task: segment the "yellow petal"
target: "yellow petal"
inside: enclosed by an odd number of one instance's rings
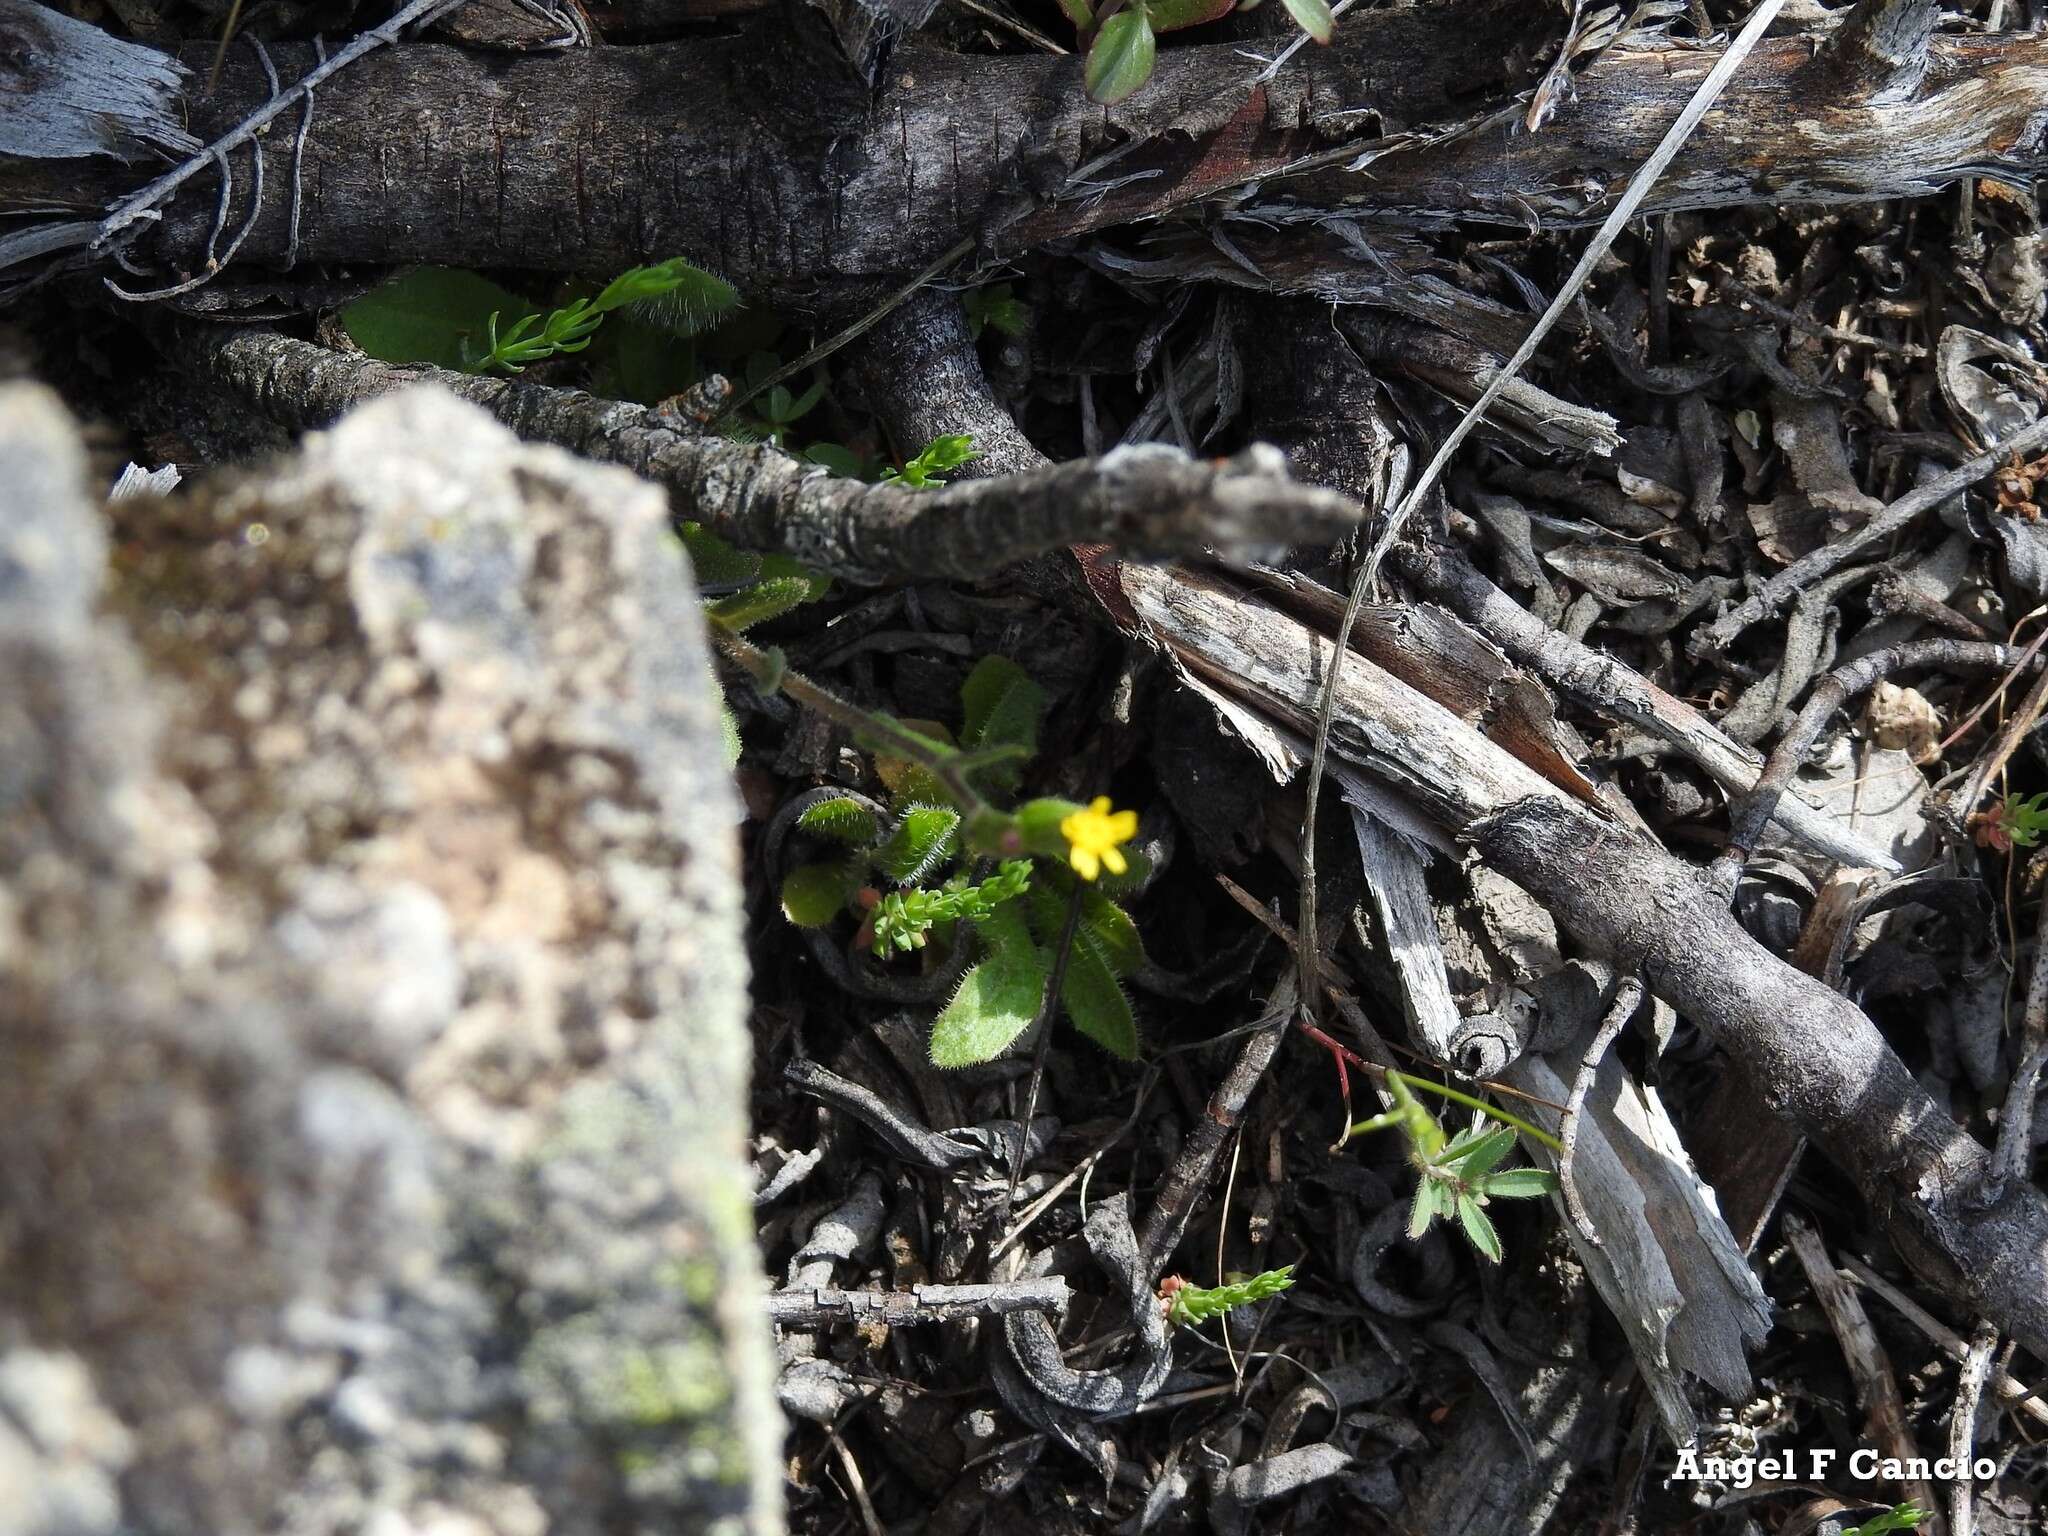
[[[1096,853],[1087,847],[1076,845],[1071,849],[1070,862],[1077,875],[1084,880],[1092,882],[1098,877],[1100,866]]]
[[[1127,842],[1134,838],[1138,829],[1138,814],[1133,810],[1127,810],[1117,814],[1109,819],[1109,833],[1118,842]]]
[[[1101,860],[1111,873],[1121,875],[1127,872],[1127,861],[1117,848],[1110,847],[1103,850]]]
[[[1112,802],[1108,796],[1098,796],[1091,803],[1090,809],[1096,816],[1107,816],[1110,811]]]

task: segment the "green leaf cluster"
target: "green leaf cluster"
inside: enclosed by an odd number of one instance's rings
[[[501,337],[498,314],[492,313],[488,323],[489,348],[469,367],[472,372],[483,373],[501,369],[515,374],[534,362],[585,349],[606,314],[631,304],[646,309],[687,289],[691,297],[677,302],[667,316],[672,332],[687,324],[703,325],[737,307],[738,292],[714,275],[677,258],[662,263],[633,268],[617,277],[594,297],[579,297],[542,317],[532,312],[521,315]]]
[[[1128,98],[1149,81],[1156,63],[1156,35],[1218,20],[1240,4],[1238,0],[1110,0],[1098,10],[1093,0],[1060,0],[1061,7],[1087,46],[1083,80],[1090,101],[1111,106]],[[1329,44],[1334,33],[1334,17],[1328,0],[1282,0],[1286,10],[1303,32],[1320,44]]]
[[[1021,336],[1030,324],[1030,308],[1015,296],[1012,283],[988,284],[968,291],[963,300],[971,339],[978,339],[986,328],[1012,337]]]
[[[944,475],[981,456],[969,434],[949,434],[938,437],[899,470],[892,469],[883,474],[883,482],[911,489],[927,489],[943,484]]]
[[[1516,1131],[1510,1126],[1474,1126],[1451,1138],[1413,1095],[1404,1074],[1389,1072],[1386,1077],[1395,1108],[1352,1128],[1358,1132],[1398,1127],[1408,1142],[1409,1160],[1420,1176],[1407,1231],[1412,1240],[1421,1238],[1437,1218],[1455,1218],[1474,1248],[1489,1261],[1497,1263],[1503,1258],[1499,1236],[1484,1208],[1493,1199],[1539,1198],[1556,1188],[1556,1175],[1534,1166],[1498,1167],[1515,1147]]]
[[[2016,793],[2006,796],[1999,826],[2013,845],[2028,848],[2036,847],[2043,833],[2048,831],[2048,790],[2023,799]]]
[[[1063,1012],[1080,1032],[1123,1060],[1135,1059],[1138,1047],[1136,1022],[1121,982],[1144,958],[1131,918],[1107,896],[1055,864],[1034,878],[1026,902],[1002,905],[988,919],[972,924],[984,951],[934,1023],[930,1059],[940,1067],[962,1067],[990,1060],[1007,1048],[1037,1017],[1051,980],[1057,940],[1064,929],[1067,909],[1078,885],[1081,908],[1059,998]]]
[[[678,258],[624,272],[594,295],[579,296],[546,313],[478,273],[422,265],[402,272],[342,311],[341,322],[357,345],[374,358],[397,364],[428,363],[453,369],[518,372],[531,363],[586,349],[606,314],[631,306],[637,313],[661,316],[671,334],[692,335],[739,307],[738,292],[723,279]]]
[[[1886,1533],[1908,1530],[1917,1530],[1928,1514],[1911,1501],[1895,1506],[1884,1514],[1844,1532],[1842,1536],[1882,1536]]]
[[[1281,1293],[1293,1285],[1294,1264],[1267,1271],[1244,1280],[1212,1288],[1183,1283],[1173,1289],[1167,1299],[1167,1320],[1177,1326],[1194,1326],[1241,1306]]]
[[[1026,893],[1033,868],[1029,860],[1004,860],[995,876],[972,885],[959,876],[937,889],[913,888],[883,894],[871,916],[875,952],[904,952],[925,946],[930,930],[939,923],[964,921],[980,923],[990,920],[996,907]]]
[[[785,915],[798,926],[823,927],[850,910],[863,913],[862,940],[882,956],[920,950],[943,924],[951,945],[973,945],[973,962],[934,1023],[930,1058],[939,1066],[962,1066],[992,1059],[1032,1024],[1047,1001],[1056,968],[1061,976],[1057,1005],[1081,1032],[1121,1058],[1135,1057],[1139,1035],[1123,980],[1146,962],[1136,925],[1097,881],[1083,881],[1069,864],[1060,820],[1086,809],[1058,798],[1028,801],[1009,814],[992,806],[971,778],[1000,775],[1035,750],[1046,694],[1016,663],[992,656],[979,663],[962,684],[964,746],[938,721],[899,721],[858,709],[803,680],[777,673],[778,682],[845,726],[875,751],[876,773],[890,789],[895,804],[888,824],[852,796],[825,798],[798,817],[798,830],[845,851],[789,871],[780,894]],[[727,648],[759,681],[776,668],[776,657],[734,637]],[[975,878],[978,868],[944,873],[964,857],[980,862],[993,855],[1005,860],[994,874]],[[1090,839],[1107,866],[1111,859],[1099,827]],[[1113,867],[1136,879],[1141,872],[1116,853]],[[1051,854],[1041,870],[1024,853]],[[1057,950],[1072,930],[1063,963]],[[877,888],[884,879],[899,888],[886,893]],[[1101,821],[1107,798],[1091,813]]]

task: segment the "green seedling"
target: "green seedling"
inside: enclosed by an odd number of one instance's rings
[[[1161,1281],[1157,1291],[1168,1322],[1175,1326],[1195,1326],[1240,1307],[1283,1292],[1293,1285],[1294,1264],[1264,1272],[1244,1280],[1212,1288],[1196,1286],[1178,1276],[1169,1276]]]
[[[1518,1130],[1561,1152],[1557,1140],[1515,1116],[1445,1086],[1390,1070],[1384,1076],[1395,1106],[1386,1112],[1350,1127],[1353,1135],[1391,1128],[1400,1130],[1407,1142],[1409,1160],[1420,1176],[1407,1231],[1411,1239],[1420,1239],[1438,1217],[1455,1216],[1471,1244],[1486,1259],[1497,1264],[1503,1256],[1499,1236],[1484,1208],[1491,1199],[1534,1198],[1556,1189],[1556,1175],[1536,1167],[1499,1168],[1513,1148]],[[1480,1122],[1455,1136],[1448,1135],[1412,1093],[1415,1086],[1462,1103],[1503,1124],[1487,1131]]]
[[[689,335],[729,313],[740,303],[736,290],[724,280],[679,258],[626,271],[595,295],[578,297],[545,313],[497,284],[474,273],[435,267],[410,268],[343,310],[341,320],[353,340],[369,355],[391,363],[426,363],[473,372],[518,372],[533,362],[586,349],[607,313],[629,309],[679,335]]]
[[[1842,1536],[1882,1536],[1886,1533],[1918,1529],[1928,1514],[1914,1503],[1908,1502],[1896,1506],[1876,1518],[1844,1532]]]
[[[488,348],[469,366],[472,373],[519,372],[533,363],[586,348],[606,315],[630,305],[671,316],[676,326],[706,324],[738,305],[738,293],[721,279],[677,258],[658,264],[628,269],[593,297],[579,297],[541,317],[531,312],[519,317],[501,336],[498,312],[488,319]]]
[[[889,470],[882,477],[884,483],[895,484],[911,489],[925,489],[942,485],[944,475],[981,456],[974,448],[971,434],[956,434],[939,436],[899,470]]]
[[[2013,792],[1972,820],[1977,841],[1981,845],[2008,852],[2014,846],[2029,848],[2037,846],[2043,833],[2048,831],[2048,791],[2024,798]]]
[[[991,328],[1002,334],[1013,337],[1021,336],[1029,326],[1031,314],[1029,307],[1016,297],[1011,283],[998,283],[970,290],[964,296],[964,305],[971,339],[978,340],[985,329]]]

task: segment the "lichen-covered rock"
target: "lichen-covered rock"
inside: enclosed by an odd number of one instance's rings
[[[747,1060],[733,799],[694,593],[658,493],[622,473],[521,444],[475,409],[424,390],[370,404],[269,472],[167,501],[122,501],[110,540],[84,491],[76,437],[47,393],[0,389],[0,1520],[0,1533],[470,1533],[765,1532],[779,1527],[778,1429],[742,1155]]]

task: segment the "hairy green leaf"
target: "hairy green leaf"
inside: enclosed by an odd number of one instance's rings
[[[1557,1176],[1549,1170],[1530,1166],[1494,1171],[1477,1182],[1478,1192],[1490,1198],[1536,1198],[1550,1193],[1557,1188]]]
[[[1138,929],[1128,913],[1100,890],[1099,883],[1084,885],[1079,934],[1097,949],[1113,974],[1120,978],[1128,977],[1144,965],[1146,958]]]
[[[713,623],[729,631],[738,632],[781,615],[810,600],[812,589],[810,579],[803,577],[781,577],[763,581],[706,605],[706,616]]]
[[[797,827],[807,833],[856,847],[868,845],[879,835],[880,829],[874,813],[857,801],[845,796],[820,801],[806,809],[797,819]]]
[[[1077,934],[1063,981],[1061,999],[1068,1014],[1079,1031],[1122,1060],[1135,1060],[1138,1054],[1138,1034],[1130,1003],[1116,978],[1098,952]]]
[[[1046,958],[1030,938],[1028,927],[1011,902],[977,925],[989,947],[986,957],[968,971],[955,994],[935,1021],[930,1056],[937,1067],[960,1067],[990,1060],[1014,1041],[1035,1019],[1049,978]]]
[[[784,914],[796,926],[809,928],[822,927],[834,920],[845,907],[852,893],[856,873],[845,862],[808,864],[795,868],[785,877],[781,892],[781,903]]]
[[[763,575],[763,556],[740,550],[694,521],[677,524],[677,533],[688,555],[695,580],[699,587],[720,587],[751,583]]]
[[[1461,1192],[1457,1197],[1457,1213],[1463,1229],[1477,1251],[1490,1262],[1499,1263],[1502,1257],[1502,1249],[1498,1235],[1491,1221],[1472,1195]]]
[[[1407,1231],[1410,1240],[1422,1238],[1435,1218],[1449,1213],[1455,1195],[1449,1183],[1426,1174],[1419,1181],[1412,1206]]]
[[[737,721],[721,693],[719,700],[719,712],[722,752],[725,767],[729,771],[737,767],[741,756],[743,745]]]
[[[612,281],[592,303],[600,312],[628,306],[635,317],[682,339],[694,337],[722,320],[740,306],[740,294],[729,282],[682,259],[676,257],[662,263],[632,269]]]
[[[1084,69],[1084,88],[1089,99],[1100,105],[1114,105],[1128,98],[1148,81],[1154,69],[1156,46],[1152,24],[1142,10],[1126,8],[1102,24],[1089,50]]]
[[[959,813],[948,806],[916,805],[907,808],[888,841],[875,854],[875,865],[899,883],[907,885],[922,882],[958,851]]]

